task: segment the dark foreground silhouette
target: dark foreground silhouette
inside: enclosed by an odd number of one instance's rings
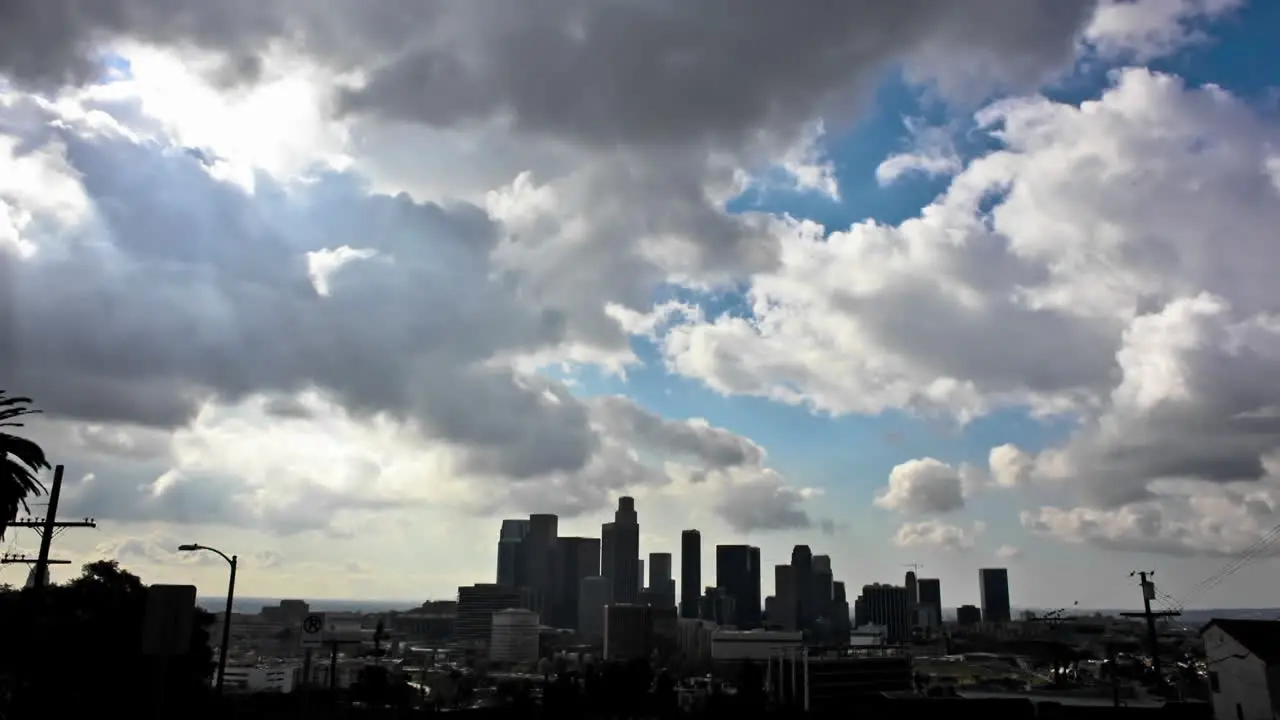
[[[85,565],[81,576],[68,583],[38,590],[0,590],[0,720],[47,717],[208,718],[294,718],[303,719],[354,718],[409,719],[438,714],[423,708],[414,690],[384,668],[370,664],[353,687],[333,694],[317,687],[292,693],[214,696],[209,683],[214,669],[207,631],[214,617],[198,610],[188,653],[159,662],[141,653],[147,589],[142,580],[109,560]],[[453,711],[474,718],[658,718],[680,716],[673,679],[642,661],[594,668],[581,677],[566,673],[546,683],[538,700],[529,683],[504,683],[495,689],[504,707]],[[992,719],[1063,720],[1074,718],[1208,720],[1212,712],[1207,704],[1168,706],[1162,709],[1086,708],[1023,700],[920,699],[853,699],[836,714],[779,710],[767,713],[775,717],[846,717],[907,719],[952,717],[964,714]],[[735,695],[712,696],[694,717],[719,718],[766,714],[770,704],[762,691],[747,690]],[[761,686],[746,671],[739,683],[745,688]]]
[[[207,632],[214,616],[197,609],[188,654],[167,659],[161,671],[153,659],[142,656],[142,629],[146,603],[146,586],[139,577],[120,568],[116,562],[104,560],[84,565],[82,575],[65,584],[36,589],[0,591],[0,716],[14,719],[111,713],[123,710],[134,715],[148,711],[155,679],[163,672],[164,700],[168,708],[199,707],[211,698],[209,683],[213,667]]]

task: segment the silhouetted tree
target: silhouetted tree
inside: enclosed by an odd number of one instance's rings
[[[135,575],[124,570],[114,561],[103,560],[85,565],[80,576],[63,585],[0,593],[0,675],[13,688],[11,717],[38,717],[44,714],[65,716],[113,714],[123,710],[135,714],[150,712],[145,702],[151,690],[149,668],[154,667],[140,652],[146,601],[146,585]],[[197,609],[188,653],[165,660],[165,697],[168,714],[187,717],[206,705],[213,666],[208,631],[214,616]]]
[[[29,511],[26,501],[30,497],[40,496],[44,489],[36,477],[39,472],[50,467],[43,450],[37,443],[8,432],[3,428],[19,428],[25,425],[16,419],[40,412],[30,406],[30,398],[7,396],[4,390],[0,390],[0,539],[3,539],[8,526],[17,516],[19,508]]]
[[[371,664],[362,668],[351,688],[351,699],[377,707],[407,708],[411,706],[415,697],[415,691],[403,678],[390,672],[385,666]]]

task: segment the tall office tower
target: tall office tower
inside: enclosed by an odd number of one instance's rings
[[[584,642],[590,645],[600,645],[603,640],[604,617],[605,607],[609,604],[612,591],[611,581],[603,577],[589,577],[581,579],[579,591],[577,629]]]
[[[558,517],[553,514],[533,514],[529,516],[530,528],[526,541],[526,560],[528,571],[528,586],[534,591],[534,609],[542,615],[545,611],[555,606],[557,600],[551,572],[552,556],[558,532]]]
[[[771,622],[778,623],[784,630],[793,631],[798,628],[798,601],[796,577],[792,565],[775,565],[775,598],[776,616],[770,616]]]
[[[910,622],[908,597],[906,587],[879,584],[863,586],[861,600],[869,624],[883,626],[886,631],[886,643],[891,644],[899,644],[906,640],[910,633]]]
[[[668,553],[648,553],[648,587],[655,590],[663,589],[667,581],[672,579],[672,555]]]
[[[680,617],[694,619],[699,617],[699,604],[700,596],[699,591],[702,582],[701,573],[701,538],[698,530],[684,530],[681,537]]]
[[[759,548],[745,545],[717,545],[716,550],[716,568],[717,586],[725,590],[734,600],[735,614],[733,625],[740,629],[754,629],[760,627],[761,615],[761,585],[759,559]]]
[[[815,617],[831,620],[832,585],[834,581],[830,555],[813,555]]]
[[[576,628],[579,616],[578,607],[581,583],[586,578],[599,576],[600,541],[594,538],[576,537],[561,537],[556,540],[553,567],[553,574],[555,590],[553,594],[557,601],[546,621],[550,625],[560,628]]]
[[[796,545],[793,549],[790,562],[796,576],[798,629],[805,630],[811,628],[816,617],[813,558],[810,548],[806,545]]]
[[[461,645],[478,648],[486,648],[491,637],[492,617],[495,612],[519,607],[521,600],[519,593],[513,589],[494,584],[481,584],[459,587],[458,592],[453,640]]]
[[[753,628],[758,628],[762,626],[762,608],[763,604],[762,581],[762,568],[760,556],[760,548],[755,546],[749,546],[748,556],[750,564],[749,581],[750,601],[751,605],[747,618]]]
[[[834,617],[832,613],[833,601],[833,588],[834,582],[831,570],[816,570],[814,575],[815,615],[830,622]]]
[[[615,532],[614,523],[610,522],[602,524],[601,535],[601,557],[600,561],[601,569],[601,576],[609,578],[611,582],[615,576],[614,568],[615,540]]]
[[[980,597],[983,623],[1006,623],[1011,621],[1011,604],[1007,568],[984,568],[979,570]]]
[[[925,608],[930,617],[930,627],[941,627],[941,612],[942,608],[940,592],[940,579],[919,578],[917,582],[918,603],[921,608]]]
[[[613,578],[613,603],[634,603],[638,598],[642,574],[639,555],[639,526],[633,498],[625,496],[619,498],[613,526]]]
[[[851,642],[850,632],[852,621],[845,583],[841,581],[832,581],[832,625],[835,643],[839,646],[843,646]]]
[[[702,620],[710,621],[720,625],[735,625],[737,613],[734,599],[726,588],[706,587],[700,602],[700,616]]]
[[[648,590],[663,596],[661,607],[675,607],[676,603],[675,592],[675,582],[673,576],[673,559],[671,553],[650,553],[648,563]]]
[[[525,558],[525,542],[530,530],[530,521],[523,519],[507,519],[502,522],[498,547],[497,584],[511,588],[518,588],[527,584],[527,568]]]
[[[917,578],[914,571],[908,571],[905,575],[904,587],[906,588],[909,605],[913,606],[918,603],[918,597]]]

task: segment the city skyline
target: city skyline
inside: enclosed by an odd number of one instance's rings
[[[634,498],[621,496],[612,522],[601,523],[601,538],[566,536],[537,538],[531,530],[536,523],[545,531],[558,527],[558,516],[535,513],[526,518],[502,519],[495,548],[495,571],[492,581],[480,581],[459,587],[459,598],[464,588],[494,585],[524,592],[522,606],[539,613],[544,624],[570,628],[592,613],[579,605],[587,598],[586,582],[591,584],[594,603],[597,585],[608,590],[607,604],[651,604],[673,610],[679,617],[706,618],[708,593],[713,591],[733,599],[733,620],[724,623],[749,628],[761,627],[764,622],[786,628],[812,628],[819,618],[841,617],[855,623],[874,623],[873,614],[899,634],[912,625],[938,628],[944,616],[951,616],[963,602],[949,608],[943,603],[940,578],[916,577],[921,564],[910,563],[901,583],[874,578],[861,583],[834,577],[832,557],[825,553],[814,554],[808,545],[793,546],[789,563],[763,568],[758,547],[740,544],[717,544],[713,550],[715,558],[710,578],[704,576],[699,529],[682,529],[680,555],[618,545],[617,527],[625,522],[638,526],[639,514]],[[1008,622],[1013,619],[1008,568],[979,568],[978,572],[979,607],[985,622]],[[906,599],[888,621],[882,601],[864,600],[863,592],[893,587]],[[634,588],[610,578],[622,566],[629,578],[635,561],[639,561],[639,584]],[[539,554],[549,581],[540,579],[528,554]],[[687,551],[698,550],[693,566],[684,564]],[[766,583],[771,571],[775,583]],[[626,562],[628,552],[636,555]]]
[[[237,584],[246,595],[439,599],[492,574],[501,519],[555,513],[557,535],[601,539],[610,521],[638,555],[620,582],[637,586],[650,552],[671,553],[678,587],[682,530],[700,530],[702,583],[715,577],[717,545],[758,547],[763,596],[799,544],[829,561],[851,598],[866,581],[900,582],[907,566],[940,582],[945,605],[980,604],[979,568],[1008,568],[1015,606],[1133,607],[1141,600],[1129,573],[1152,571],[1163,597],[1191,608],[1280,605],[1280,424],[1280,296],[1273,279],[1280,208],[1280,114],[1269,68],[1280,50],[1265,31],[1280,26],[1280,3],[1257,0],[1035,0],[981,3],[960,14],[945,0],[912,4],[850,0],[811,14],[751,0],[729,19],[715,3],[638,5],[617,0],[495,9],[483,3],[432,3],[433,12],[371,14],[356,0],[334,0],[324,19],[287,0],[263,0],[253,14],[194,2],[130,3],[135,12],[39,12],[42,0],[13,0],[36,10],[0,27],[0,320],[5,390],[42,410],[20,430],[67,470],[58,513],[98,524],[55,539],[56,581],[105,556],[155,582],[194,583],[208,596],[225,581],[217,561],[176,553],[178,545],[204,542],[239,558]],[[15,527],[2,551],[35,554],[37,533]],[[639,529],[617,514],[619,496],[636,499]],[[26,570],[0,566],[0,583],[22,584]]]

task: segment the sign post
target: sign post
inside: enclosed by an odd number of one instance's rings
[[[141,648],[143,655],[150,656],[153,670],[153,704],[156,718],[165,718],[165,687],[167,682],[166,671],[168,658],[189,652],[197,589],[192,585],[152,585],[147,588]]]
[[[329,649],[328,688],[335,691],[337,687],[338,658],[339,646],[343,644],[358,644],[364,641],[359,636],[360,630],[335,623],[325,613],[313,613],[303,617],[301,643],[307,658],[311,658],[313,649],[320,647]],[[310,684],[311,663],[308,661],[304,663],[304,683]]]
[[[307,648],[319,647],[323,644],[323,640],[328,624],[325,614],[321,613],[314,613],[306,615],[302,622],[302,647]]]

